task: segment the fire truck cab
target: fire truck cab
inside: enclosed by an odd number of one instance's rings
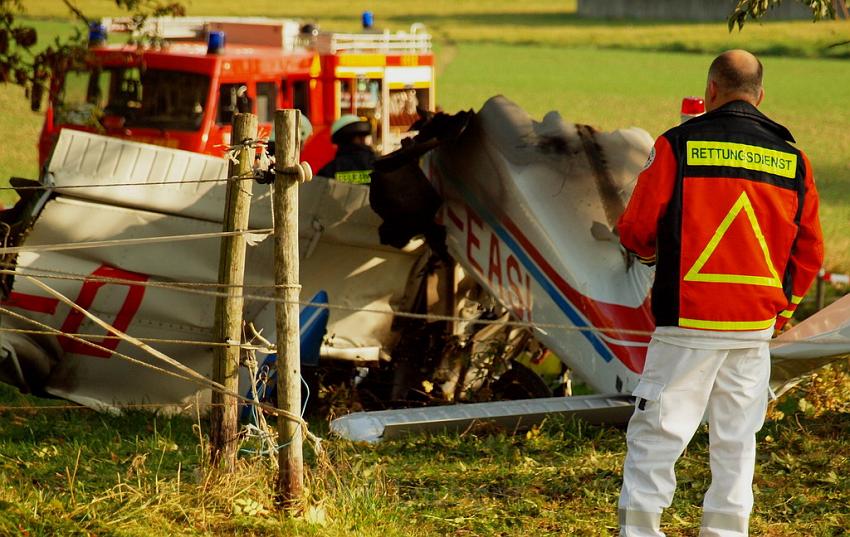
[[[250,111],[258,116],[260,139],[272,135],[275,109],[296,107],[308,119],[314,131],[304,144],[301,156],[317,170],[335,155],[330,138],[330,125],[343,114],[357,114],[373,123],[372,139],[374,148],[381,155],[397,149],[418,116],[417,109],[435,110],[434,65],[430,36],[415,24],[409,32],[368,32],[349,34],[321,32],[292,20],[257,18],[166,18],[149,20],[141,31],[159,37],[160,46],[105,45],[105,35],[90,36],[90,56],[86,70],[70,70],[51,82],[50,99],[39,143],[40,165],[46,163],[61,128],[70,128],[207,154],[222,155],[229,142],[233,113]],[[131,26],[126,19],[103,20],[100,31],[127,31]]]

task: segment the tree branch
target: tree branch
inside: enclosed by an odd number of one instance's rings
[[[66,6],[76,17],[84,22],[88,26],[92,22],[73,4],[71,0],[62,0]]]

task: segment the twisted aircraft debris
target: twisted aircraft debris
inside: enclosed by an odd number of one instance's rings
[[[588,414],[588,407],[609,415],[624,403],[617,395],[629,394],[638,383],[654,323],[649,308],[649,293],[654,269],[628,261],[611,229],[623,211],[653,142],[649,134],[637,127],[602,133],[588,126],[568,123],[553,111],[536,123],[517,105],[502,97],[491,98],[478,113],[436,119],[433,126],[424,125],[412,143],[380,162],[371,194],[403,200],[425,196],[412,196],[410,191],[434,189],[442,201],[434,220],[444,226],[448,253],[517,319],[538,325],[533,335],[554,352],[601,396],[571,408],[555,410],[549,400],[519,410],[509,403],[470,405],[457,409],[418,409],[355,414],[337,420],[333,427],[342,434],[359,440],[373,440],[411,430],[467,426],[474,419],[529,425],[550,411]],[[808,373],[850,352],[850,295],[772,340],[772,389],[780,394]],[[376,206],[390,228],[401,207],[387,212]],[[421,230],[434,224],[428,222],[404,227]]]
[[[336,421],[333,428],[351,437],[372,440],[409,430],[463,426],[476,419],[530,423],[549,412],[580,412],[582,416],[621,419],[640,374],[653,324],[648,305],[652,269],[628,262],[610,229],[623,209],[653,141],[646,132],[635,128],[607,132],[569,123],[553,112],[536,122],[509,100],[496,96],[478,112],[432,118],[409,144],[380,161],[371,186],[346,184],[320,178],[301,187],[299,227],[304,300],[324,289],[333,308],[321,354],[375,361],[395,355],[399,336],[392,314],[436,305],[422,298],[424,286],[438,290],[447,312],[460,317],[465,303],[451,294],[459,288],[455,270],[443,271],[449,281],[434,283],[425,277],[429,249],[447,265],[455,262],[509,313],[601,396],[564,405],[541,400],[509,408],[500,403],[417,410],[418,415],[356,413]],[[223,159],[65,129],[40,182],[15,181],[23,199],[2,217],[9,230],[3,257],[5,272],[1,341],[0,378],[27,391],[59,396],[105,410],[139,402],[181,405],[194,400],[198,385],[159,374],[119,358],[116,352],[148,362],[137,349],[117,339],[103,338],[100,351],[53,332],[102,334],[84,318],[16,274],[32,274],[123,331],[140,338],[153,338],[153,345],[204,375],[211,375],[213,308],[219,242],[198,236],[221,231],[226,167]],[[773,389],[780,392],[814,369],[850,353],[850,297],[846,297],[773,340]],[[246,317],[274,341],[271,241],[260,241],[248,250]],[[253,198],[251,227],[259,232],[272,226],[269,194],[261,191]],[[195,240],[172,242],[156,238],[196,234]],[[151,238],[131,245],[124,240]]]

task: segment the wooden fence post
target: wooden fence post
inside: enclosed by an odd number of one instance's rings
[[[274,209],[275,261],[276,306],[277,390],[279,408],[301,416],[300,338],[299,333],[299,256],[298,201],[300,141],[299,129],[300,111],[289,109],[275,111],[276,152],[276,173],[273,204]],[[279,452],[279,469],[277,492],[283,503],[293,505],[303,496],[303,432],[300,424],[280,416],[278,420],[278,442],[285,445]]]
[[[227,286],[220,289],[228,295],[216,298],[215,325],[216,341],[235,344],[215,348],[213,380],[225,386],[229,391],[238,391],[238,376],[240,361],[240,345],[242,338],[244,269],[247,246],[246,237],[241,235],[222,237],[218,281]],[[212,397],[210,445],[213,466],[221,464],[229,471],[235,467],[237,451],[238,415],[236,398],[213,391]],[[232,180],[228,182],[223,231],[247,231],[249,224],[249,215],[253,180],[247,179]],[[255,139],[257,134],[257,118],[252,114],[236,114],[233,119],[231,143],[235,145],[244,141]],[[249,176],[253,167],[255,152],[253,148],[244,147],[238,152],[238,163],[231,162],[228,168],[228,178]]]

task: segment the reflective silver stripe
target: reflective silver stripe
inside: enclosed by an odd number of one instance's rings
[[[748,516],[743,517],[731,514],[716,512],[704,511],[702,519],[701,527],[722,530],[731,531],[746,535],[748,531]]]
[[[659,530],[660,526],[661,513],[655,513],[649,512],[619,509],[619,524],[621,527],[626,526],[649,528],[655,530]]]

